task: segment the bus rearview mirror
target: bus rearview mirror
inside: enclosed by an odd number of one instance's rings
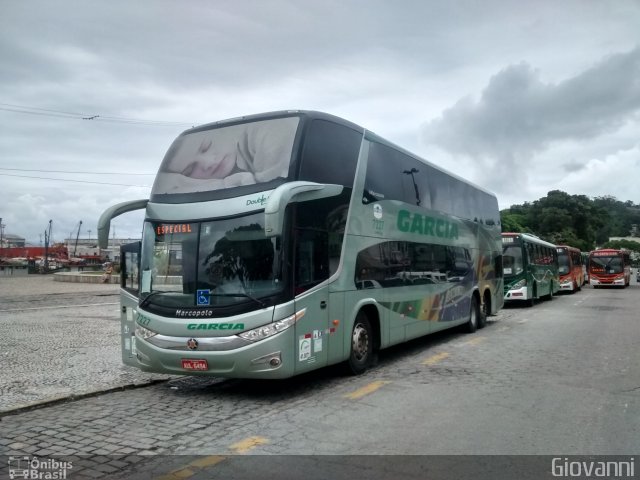
[[[272,192],[267,201],[265,207],[265,235],[268,237],[278,236],[282,233],[284,218],[284,213],[287,205],[292,202],[308,201],[340,195],[345,187],[340,185],[330,184],[321,184],[312,182],[298,181],[284,183],[278,187]]]

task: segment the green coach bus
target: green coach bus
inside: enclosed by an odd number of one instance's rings
[[[149,198],[111,206],[101,216],[98,227],[100,245],[106,246],[111,218],[132,210],[145,209],[142,241],[121,248],[121,316],[123,361],[144,371],[242,378],[283,378],[341,362],[355,375],[368,369],[377,350],[443,329],[460,326],[471,333],[484,325],[487,317],[503,306],[502,255],[498,204],[494,195],[421,159],[353,123],[325,113],[308,111],[282,111],[243,117],[204,125],[184,131],[171,145],[161,164]]]
[[[502,233],[504,284],[504,301],[516,301],[525,302],[529,306],[533,306],[536,300],[540,298],[551,299],[560,288],[558,255],[556,246],[543,240],[536,236],[524,233]]]

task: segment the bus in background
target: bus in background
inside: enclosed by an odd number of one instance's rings
[[[589,283],[588,267],[589,253],[590,252],[582,252],[581,250],[581,257],[583,273],[583,285],[585,285]]]
[[[558,245],[556,249],[558,257],[560,291],[569,291],[572,293],[579,291],[584,283],[584,276],[582,256],[582,252],[577,248],[563,245]]]
[[[536,236],[524,233],[502,233],[504,286],[504,301],[523,301],[529,306],[533,306],[536,300],[540,298],[551,299],[559,289],[559,275],[558,260],[556,246],[543,240]]]
[[[106,244],[111,218],[135,209],[146,209],[141,243],[122,248],[121,328],[123,361],[145,371],[241,378],[285,378],[328,365],[342,363],[355,375],[367,370],[379,349],[457,325],[470,332],[484,326],[487,315],[494,314],[503,306],[502,257],[498,203],[494,195],[411,154],[359,126],[329,114],[306,111],[286,111],[248,116],[204,125],[183,132],[170,147],[161,164],[149,198],[112,206],[101,215],[98,228],[100,244]]]
[[[630,251],[623,249],[601,249],[590,252],[588,265],[589,269],[589,283],[595,288],[602,286],[618,286],[624,288],[630,284],[631,270]]]

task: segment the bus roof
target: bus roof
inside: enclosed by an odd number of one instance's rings
[[[441,167],[389,141],[369,130],[345,119],[334,115],[323,112],[311,110],[283,110],[247,115],[208,123],[185,130],[181,135],[184,135],[210,129],[215,128],[248,122],[294,116],[302,116],[308,119],[318,119],[330,121],[353,129],[364,135],[366,139],[386,145],[430,166],[435,169],[468,185],[493,197],[497,197],[494,193],[461,177],[456,174]]]
[[[581,250],[579,248],[567,245],[558,245],[555,247],[559,248],[568,249],[566,250],[577,252],[581,252]]]
[[[512,238],[520,237],[521,239],[531,243],[542,245],[549,247],[556,248],[556,245],[546,241],[534,235],[525,233],[509,232],[503,232],[502,235],[503,237]]]
[[[209,129],[243,123],[278,118],[296,116],[303,116],[309,119],[321,119],[331,121],[351,128],[358,131],[363,134],[366,129],[354,123],[334,115],[322,112],[310,110],[282,110],[241,116],[212,122],[196,126],[186,130],[182,134],[186,134]]]

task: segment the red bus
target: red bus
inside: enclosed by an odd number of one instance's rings
[[[590,252],[588,265],[589,283],[595,288],[602,286],[618,286],[624,288],[630,284],[631,268],[630,251],[622,249],[601,249]]]
[[[577,248],[571,246],[559,245],[556,248],[558,257],[560,286],[560,291],[569,291],[572,293],[579,291],[584,283],[584,275],[582,257],[581,251]]]

